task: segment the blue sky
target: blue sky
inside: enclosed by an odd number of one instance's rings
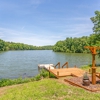
[[[57,41],[61,40],[65,40],[68,37],[77,37],[88,36],[94,32],[92,30],[93,24],[90,19],[91,17],[95,16],[94,12],[97,10],[100,10],[100,0],[0,0],[0,39],[2,39],[6,41],[10,41],[15,42],[28,44],[37,46],[50,45],[54,45]]]

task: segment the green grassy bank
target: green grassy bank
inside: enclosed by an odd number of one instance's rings
[[[67,85],[60,83],[55,80],[49,79],[43,79],[43,80],[32,82],[27,83],[23,84],[7,89],[5,89],[4,94],[3,93],[0,97],[0,100],[100,100],[100,93],[95,93],[89,92],[83,89],[69,85]]]
[[[42,71],[40,74],[33,78],[27,79],[27,78],[23,80],[19,79],[19,82],[16,78],[16,80],[15,84],[20,84],[18,85],[13,85],[9,84],[12,86],[8,86],[2,87],[0,89],[0,100],[100,100],[100,92],[94,92],[96,93],[85,91],[87,90],[82,89],[78,87],[72,86],[66,83],[67,84],[60,83],[62,82],[56,81],[59,80],[54,78],[52,79],[53,78],[48,78],[48,72]],[[85,66],[81,68],[85,70],[86,70],[87,72],[90,67],[89,66]],[[8,82],[2,82],[2,84],[5,83],[6,85],[10,82],[6,83]],[[100,67],[98,67],[97,69],[99,72],[100,68]],[[51,77],[53,77],[52,75]]]

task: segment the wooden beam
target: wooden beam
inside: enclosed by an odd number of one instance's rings
[[[87,88],[87,87],[80,85],[67,79],[64,79],[64,81],[70,83],[71,85],[80,87],[89,91],[93,92],[100,91],[100,89],[95,89],[95,90]]]

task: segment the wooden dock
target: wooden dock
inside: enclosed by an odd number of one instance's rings
[[[49,72],[53,74],[58,78],[62,77],[69,76],[82,77],[85,72],[85,71],[79,68],[61,68],[59,69],[49,69]]]
[[[68,62],[66,62],[61,68],[60,66],[60,62],[59,62],[55,65],[57,66],[55,66],[52,64],[40,64],[38,65],[38,69],[44,68],[45,69],[49,71],[49,75],[51,72],[55,77],[59,78],[62,77],[69,76],[82,77],[85,72],[85,71],[81,69],[76,67],[75,65],[74,68],[69,68],[68,66]],[[66,68],[63,67],[66,66]],[[58,68],[55,67],[57,67],[58,65]]]

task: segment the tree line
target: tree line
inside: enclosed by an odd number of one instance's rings
[[[100,48],[100,11],[95,11],[95,16],[90,18],[94,25],[93,30],[93,34],[92,34],[89,36],[84,36],[79,38],[75,37],[74,38],[70,37],[68,37],[64,40],[63,41],[59,41],[54,45],[53,50],[53,51],[57,52],[61,52],[74,53],[88,53],[89,51],[89,50],[84,48],[84,46],[99,46]],[[100,49],[98,52],[100,53]]]
[[[75,37],[75,38],[70,37],[69,39],[69,37],[62,41],[58,41],[55,45],[54,44],[53,51],[57,52],[61,52],[74,53],[88,53],[89,51],[90,50],[83,48],[86,46],[100,46],[100,40],[99,42],[100,38],[99,39],[98,34],[92,34],[89,36],[85,36],[78,38]]]
[[[0,39],[0,51],[4,51],[13,50],[52,50],[52,47],[54,47],[50,45],[46,46],[35,46],[21,43],[7,42],[3,41],[5,40]]]

